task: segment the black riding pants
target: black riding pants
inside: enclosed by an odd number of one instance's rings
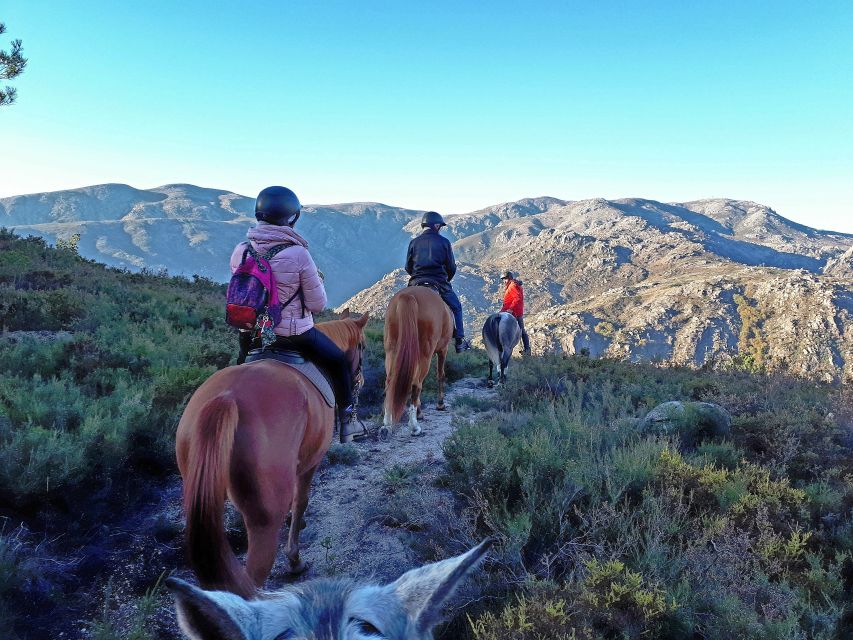
[[[280,347],[297,351],[304,357],[318,366],[330,377],[339,410],[349,407],[352,403],[352,392],[353,384],[351,367],[345,353],[331,339],[316,328],[312,328],[302,334],[285,337],[279,336],[274,344]]]
[[[525,328],[524,323],[523,316],[517,316],[516,319],[521,331],[522,342],[524,351],[529,352],[530,348],[529,338]]]

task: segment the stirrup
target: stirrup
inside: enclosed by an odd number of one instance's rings
[[[463,351],[471,350],[471,346],[470,342],[463,338],[457,338],[455,344],[455,349],[456,353],[460,353]]]

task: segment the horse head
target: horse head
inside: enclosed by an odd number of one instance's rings
[[[432,637],[432,629],[440,621],[443,608],[457,587],[480,563],[493,541],[488,539],[466,553],[407,572],[394,582],[383,586],[360,584],[345,580],[315,580],[278,592],[263,595],[260,599],[246,600],[234,594],[217,591],[204,591],[176,578],[167,579],[166,584],[174,595],[181,629],[192,640],[292,640],[312,638],[318,640],[426,640]]]

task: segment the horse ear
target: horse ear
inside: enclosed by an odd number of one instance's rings
[[[175,598],[179,626],[186,636],[192,640],[248,640],[237,618],[251,616],[250,608],[247,602],[238,596],[229,593],[204,591],[182,580],[170,577],[164,582]]]
[[[365,327],[369,319],[369,313],[364,313],[360,319],[356,320],[356,324],[361,328]]]
[[[484,557],[489,548],[494,542],[494,538],[488,538],[466,553],[407,572],[387,588],[398,597],[403,607],[414,622],[417,630],[421,634],[425,634],[440,621],[443,606],[461,582],[479,563]]]
[[[340,319],[346,319],[350,317],[350,310],[347,306],[342,312],[340,316]]]

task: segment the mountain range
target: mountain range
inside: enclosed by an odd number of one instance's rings
[[[525,285],[527,323],[534,349],[694,365],[736,364],[767,369],[782,369],[827,380],[853,379],[853,235],[815,229],[790,221],[766,206],[749,201],[709,199],[674,204],[638,199],[568,201],[546,197],[525,199],[449,217],[445,234],[452,240],[460,270],[453,284],[462,299],[471,334],[478,334],[480,320],[500,304],[499,275],[505,268],[517,272]],[[227,280],[227,257],[253,220],[253,200],[227,191],[175,184],[142,191],[125,185],[109,185],[0,199],[0,226],[54,240],[80,233],[80,254],[115,266],[197,274],[221,281]],[[317,265],[324,271],[331,303],[381,314],[393,292],[406,283],[402,266],[407,242],[418,231],[421,212],[374,203],[306,206],[297,228],[307,238]]]

